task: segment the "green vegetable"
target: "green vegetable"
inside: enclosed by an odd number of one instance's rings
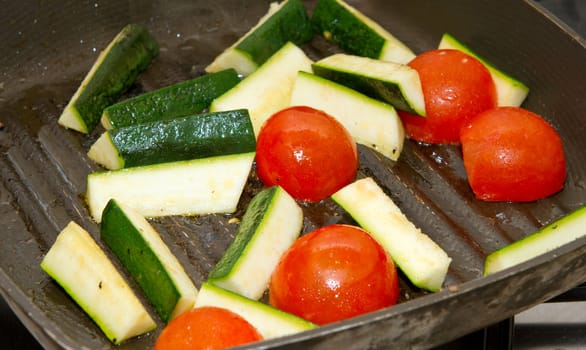
[[[290,195],[280,187],[276,186],[265,189],[257,194],[250,202],[244,215],[233,241],[208,277],[209,282],[252,299],[260,299],[267,288],[273,271],[282,255],[298,237],[303,225],[303,214],[301,209]]]
[[[397,160],[401,154],[405,138],[405,132],[401,121],[396,111],[391,105],[378,101],[347,87],[334,82],[306,72],[299,72],[295,82],[291,98],[291,105],[303,105],[322,110],[336,119],[346,128],[356,142],[362,144],[379,152],[383,155],[393,160]]]
[[[313,63],[299,47],[290,42],[286,44],[259,68],[230,90],[212,102],[210,109],[211,112],[224,111],[245,108],[249,111],[255,133],[257,137],[263,123],[274,113],[288,106],[293,85],[298,71],[304,71],[311,72],[311,64]]]
[[[156,217],[172,215],[199,215],[215,213],[231,213],[235,211],[252,166],[255,152],[243,153],[135,167],[109,171],[90,173],[87,178],[86,198],[92,218],[100,223],[103,209],[112,197],[136,210],[145,217]]]
[[[298,45],[309,41],[313,36],[313,31],[304,6],[300,0],[286,0],[279,3],[275,2],[271,3],[268,12],[261,18],[257,24],[235,43],[218,56],[206,69],[207,73],[229,68],[233,68],[243,75],[249,75],[264,63],[286,43],[291,42]]]
[[[484,275],[488,275],[516,265],[531,259],[582,237],[586,235],[586,204],[547,225],[533,234],[529,235],[522,239],[506,246],[488,255],[485,261],[484,271]]]
[[[333,195],[332,199],[348,212],[360,226],[370,233],[385,249],[397,265],[415,286],[432,291],[440,290],[447,273],[451,260],[443,249],[439,246],[428,236],[415,226],[401,211],[372,178],[363,178],[341,189]]]
[[[158,44],[145,28],[135,24],[129,24],[117,35],[104,51],[102,51],[61,115],[58,121],[59,125],[85,133],[91,132],[97,125],[104,109],[118,100],[122,95],[135,81],[138,76],[151,62],[159,53],[159,48]]]
[[[297,333],[316,328],[317,325],[289,313],[282,311],[262,302],[252,299],[247,298],[239,294],[224,289],[207,282],[204,282],[201,286],[195,307],[212,306],[224,308],[229,310],[245,318],[251,325],[257,329],[264,339],[269,339]]]
[[[118,344],[128,339],[148,332],[156,328],[156,324],[134,293],[104,252],[93,239],[90,234],[75,222],[71,221],[59,234],[56,240],[41,262],[41,268],[58,283],[101,329],[111,342]]]
[[[136,124],[174,118],[198,113],[209,107],[210,103],[216,98],[240,82],[238,75],[232,68],[212,74],[208,74],[186,81],[165,87],[130,98],[107,107],[103,111],[101,122],[105,129],[119,128]]]
[[[311,21],[315,31],[341,48],[347,53],[362,56],[401,63],[407,63],[416,56],[408,47],[377,23],[359,11],[342,0],[319,0],[312,14]]]
[[[145,218],[134,210],[111,198],[104,210],[100,228],[101,238],[110,248],[130,273],[144,292],[161,318],[167,322],[193,307],[197,294],[197,290],[190,278],[186,273],[183,267],[156,231]]]
[[[315,74],[349,87],[373,98],[389,103],[397,109],[420,115],[425,117],[425,104],[420,80],[417,71],[406,65],[387,61],[377,60],[365,57],[343,54],[335,54],[314,63],[312,69]]]
[[[209,113],[147,123],[137,124],[107,131],[93,144],[88,153],[89,158],[109,169],[114,169],[176,161],[255,151],[256,141],[249,115],[247,110],[242,109],[233,111]]]

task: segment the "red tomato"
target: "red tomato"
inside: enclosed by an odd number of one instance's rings
[[[253,326],[240,316],[233,312],[226,309],[215,307],[199,307],[185,312],[174,319],[166,326],[158,338],[153,350],[179,350],[218,349],[222,349],[262,340],[262,338]]]
[[[553,127],[537,114],[521,108],[511,107],[500,107],[483,112],[471,120],[468,126],[462,129],[461,138],[464,164],[470,185],[477,198],[488,201],[532,201],[546,197],[562,189],[566,175],[566,169],[563,145],[560,137]]]
[[[426,117],[421,117],[406,112],[398,111],[404,124],[408,137],[414,140],[427,143],[459,143],[459,130],[471,118],[483,111],[495,107],[497,102],[495,85],[489,72],[484,65],[474,58],[457,50],[438,49],[426,52],[413,59],[408,65],[419,73],[426,109]]]
[[[267,120],[260,131],[257,140],[256,156],[257,174],[262,182],[267,186],[280,185],[292,196],[296,199],[310,202],[317,202],[329,196],[354,180],[358,166],[358,160],[356,144],[344,126],[331,116],[321,111],[308,107],[298,106],[285,109],[276,113]]]
[[[272,275],[269,288],[269,301],[271,305],[321,325],[345,319],[393,305],[397,302],[399,295],[399,283],[396,268],[393,262],[383,249],[366,231],[354,226],[335,224],[318,229],[299,238],[283,256]]]

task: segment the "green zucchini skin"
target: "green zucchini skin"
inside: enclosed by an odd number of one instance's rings
[[[180,296],[179,292],[174,288],[168,288],[174,284],[170,276],[161,272],[164,268],[159,259],[149,247],[147,242],[136,230],[134,226],[114,200],[110,200],[104,209],[100,230],[101,237],[122,263],[141,287],[163,320],[168,320]],[[158,286],[158,288],[149,288],[144,286]]]
[[[300,0],[288,0],[281,9],[266,20],[262,25],[252,32],[237,45],[235,49],[248,53],[255,62],[260,66],[270,57],[289,41],[299,45],[309,41],[313,36],[313,29],[305,8]]]
[[[253,127],[247,109],[240,109],[231,111],[215,112],[135,125],[108,131],[114,144],[124,161],[124,167],[129,167],[200,158],[241,153],[255,152],[256,141]]]
[[[136,124],[174,118],[198,113],[209,107],[212,101],[239,83],[240,79],[237,72],[233,69],[228,69],[218,72],[204,75],[196,78],[139,95],[109,106],[103,110],[102,124],[106,129],[119,128]]]
[[[118,258],[136,281],[152,304],[159,315],[166,323],[184,311],[191,308],[195,302],[197,290],[183,268],[158,234],[145,218],[131,209],[118,203],[115,199],[111,199],[104,208],[100,230],[101,238]]]
[[[362,56],[374,58],[379,58],[385,42],[383,38],[372,29],[366,26],[361,21],[348,11],[335,0],[319,0],[315,8],[311,18],[312,25],[316,33],[323,35],[337,45],[346,52]]]
[[[92,131],[99,122],[104,109],[118,100],[135,81],[138,76],[151,62],[159,54],[159,45],[144,27],[136,24],[130,24],[123,28],[104,53],[102,60],[95,63],[99,65],[90,72],[90,76],[81,84],[79,94],[72,102],[71,107],[76,110],[85,125],[86,133]]]
[[[248,243],[257,231],[258,227],[262,222],[262,218],[272,203],[271,199],[277,191],[277,187],[272,187],[262,191],[255,195],[249,204],[236,234],[233,242],[228,248],[221,259],[209,275],[208,280],[212,281],[216,279],[220,279],[224,278],[230,274],[238,259],[246,248]]]
[[[293,198],[279,186],[273,186],[262,190],[253,197],[248,206],[232,242],[216,266],[209,275],[208,281],[223,288],[255,300],[261,299],[269,285],[271,275],[282,256],[301,234],[303,223],[303,213],[301,208]]]
[[[309,41],[313,38],[313,29],[305,8],[300,0],[285,0],[280,3],[272,2],[266,14],[247,32],[234,43],[217,56],[212,63],[204,69],[208,72],[214,72],[233,67],[240,75],[247,76],[256,70],[285,45],[289,43],[299,45]]]
[[[376,76],[375,71],[367,71],[374,65],[392,65],[396,67],[389,68],[389,71],[394,73],[412,71],[416,77],[418,76],[416,72],[408,66],[366,58],[358,57],[354,61],[361,62],[362,66],[357,65],[354,71],[347,70],[348,67],[333,65],[326,61],[318,61],[312,64],[312,70],[317,75],[345,86],[360,92],[372,98],[389,103],[397,109],[418,115],[425,116],[425,108],[423,100],[423,92],[420,93],[421,98],[419,103],[409,100],[406,96],[400,82],[392,80],[392,73],[390,73],[385,76]],[[421,92],[420,82],[417,78],[417,84]],[[367,64],[370,60],[373,64],[369,67]]]

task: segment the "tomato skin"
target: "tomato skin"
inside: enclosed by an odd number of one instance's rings
[[[471,56],[456,50],[446,49],[436,49],[420,54],[407,64],[419,73],[426,109],[426,118],[402,111],[398,112],[404,124],[408,137],[416,141],[433,144],[438,144],[442,143],[459,144],[459,132],[461,128],[468,120],[484,110],[496,107],[497,103],[496,89],[490,73],[484,65]]]
[[[257,175],[266,186],[280,185],[294,198],[302,201],[317,202],[329,196],[355,179],[358,166],[358,158],[356,144],[344,126],[331,116],[322,111],[303,106],[295,106],[279,111],[269,118],[262,127],[257,139],[256,168]]]
[[[469,183],[477,198],[487,201],[504,201],[527,202],[544,198],[557,192],[563,188],[566,175],[566,166],[562,140],[554,128],[540,116],[530,111],[515,107],[499,107],[484,112],[473,118],[461,133],[463,159]]]
[[[273,273],[269,288],[269,301],[271,305],[321,325],[349,318],[396,304],[399,296],[399,282],[396,268],[392,260],[380,245],[365,231],[358,227],[346,225],[335,224],[318,229],[299,238],[284,255]]]
[[[226,309],[215,307],[199,307],[185,312],[174,319],[165,327],[155,343],[154,350],[179,350],[218,349],[222,349],[262,340],[261,336],[252,325],[249,324],[245,319],[233,312]]]

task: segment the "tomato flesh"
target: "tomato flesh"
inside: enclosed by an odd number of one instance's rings
[[[514,107],[499,107],[482,113],[471,120],[467,127],[462,129],[461,138],[464,164],[470,185],[477,198],[487,201],[532,201],[544,198],[557,192],[563,188],[566,175],[566,166],[562,141],[555,129],[540,116],[525,109]]]
[[[254,327],[243,318],[237,314],[226,309],[215,307],[199,307],[185,312],[174,319],[165,327],[158,338],[153,350],[179,350],[218,349],[222,349],[262,340],[261,336]]]
[[[299,238],[284,255],[273,273],[269,288],[269,302],[276,307],[321,325],[345,319],[393,305],[397,302],[399,295],[399,282],[396,268],[392,260],[378,243],[366,231],[354,226],[335,224],[318,229]]]
[[[358,160],[356,144],[344,126],[331,116],[322,111],[303,106],[295,106],[279,111],[268,119],[261,129],[257,138],[256,171],[259,178],[267,186],[280,185],[294,198],[302,201],[315,202],[320,201],[354,180],[358,166]]]
[[[416,141],[433,144],[445,143],[452,144],[459,144],[459,133],[461,128],[468,120],[484,110],[496,107],[497,99],[495,85],[489,72],[483,64],[473,57],[456,50],[444,49],[439,49],[426,52],[414,58],[408,65],[419,73],[426,109],[426,118],[402,111],[398,112],[404,124],[408,137]]]

